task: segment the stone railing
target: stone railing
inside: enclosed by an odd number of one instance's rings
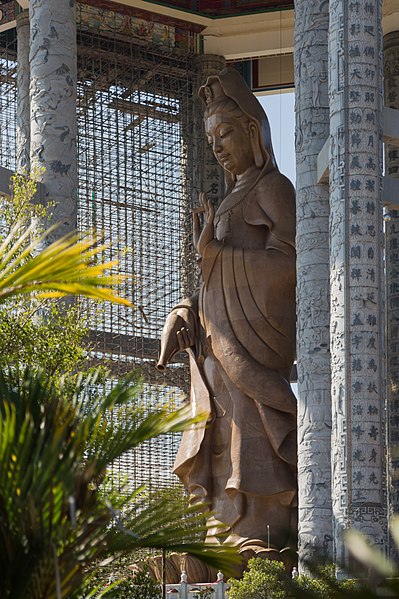
[[[187,574],[183,571],[181,575],[181,580],[180,584],[166,584],[166,597],[173,599],[228,599],[228,593],[229,585],[224,582],[224,578],[222,573],[218,571],[217,580],[212,583],[202,583],[192,584],[187,582]]]

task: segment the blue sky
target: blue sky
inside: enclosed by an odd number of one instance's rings
[[[295,158],[294,135],[295,126],[294,103],[294,92],[279,92],[274,94],[259,96],[258,97],[265,110],[270,122],[274,152],[281,172],[285,174],[292,182],[295,186]]]
[[[294,92],[287,93],[278,93],[270,95],[257,96],[265,110],[268,117],[271,129],[274,152],[281,172],[285,174],[292,182],[295,187],[295,156],[294,135],[295,125],[294,102]],[[292,387],[294,392],[297,396],[297,384],[293,382]]]

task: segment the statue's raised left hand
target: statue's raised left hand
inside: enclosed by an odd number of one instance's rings
[[[204,213],[205,213],[205,222],[201,232],[200,218],[199,217],[198,211],[193,212],[193,240],[194,246],[199,254],[203,256],[204,250],[208,243],[214,239],[214,217],[215,211],[212,202],[207,198],[205,193],[201,192],[200,195],[200,203]]]

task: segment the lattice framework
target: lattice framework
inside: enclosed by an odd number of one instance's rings
[[[78,135],[77,146],[79,171],[78,208],[78,228],[100,230],[109,246],[104,252],[104,260],[119,258],[119,271],[127,277],[120,292],[135,303],[135,310],[109,304],[99,308],[90,302],[86,303],[90,329],[91,359],[93,364],[105,363],[116,377],[138,368],[142,372],[143,388],[139,398],[147,411],[167,401],[175,405],[185,399],[190,381],[186,356],[179,355],[171,368],[164,375],[155,370],[162,325],[168,313],[181,297],[182,289],[192,290],[195,279],[191,258],[191,207],[198,190],[192,189],[194,163],[193,110],[192,97],[195,89],[192,61],[194,53],[193,33],[187,32],[186,43],[175,43],[170,28],[163,26],[161,44],[121,33],[121,15],[90,7],[89,20],[86,5],[81,2],[78,6]],[[179,442],[179,435],[168,435],[150,442],[115,465],[115,480],[128,479],[134,487],[146,482],[153,489],[177,484],[171,470]],[[0,35],[0,165],[15,169],[16,78],[16,34],[15,30]],[[94,26],[106,15],[106,28]]]
[[[145,379],[140,399],[148,410],[157,404],[167,402],[178,403],[187,392],[189,380],[188,366],[184,357],[162,376],[154,368],[158,350],[160,333],[166,316],[181,297],[182,277],[192,279],[191,269],[182,263],[182,256],[189,236],[188,223],[192,192],[190,186],[192,166],[189,162],[187,146],[191,139],[193,79],[191,63],[192,52],[158,47],[149,43],[139,43],[112,31],[118,28],[118,16],[107,20],[108,32],[80,29],[78,37],[78,151],[79,175],[78,226],[83,229],[95,228],[104,232],[105,240],[112,244],[104,254],[104,260],[119,258],[119,272],[127,276],[122,293],[137,306],[133,312],[126,307],[108,304],[100,311],[92,309],[90,324],[92,341],[96,351],[94,358],[108,361],[117,376],[138,366]],[[116,465],[115,472],[122,477],[128,476],[135,484],[150,483],[150,487],[169,486],[175,483],[171,470],[179,441],[178,435],[169,435],[151,442]]]

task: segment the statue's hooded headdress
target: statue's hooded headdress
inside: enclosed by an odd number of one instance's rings
[[[262,145],[262,151],[273,167],[278,168],[274,154],[272,144],[270,126],[267,116],[262,106],[256,97],[249,88],[245,81],[236,69],[230,68],[226,68],[216,75],[209,76],[205,84],[201,86],[198,93],[205,106],[209,106],[213,102],[220,101],[223,97],[232,99],[240,109],[248,118],[256,123],[260,136],[260,141]]]

